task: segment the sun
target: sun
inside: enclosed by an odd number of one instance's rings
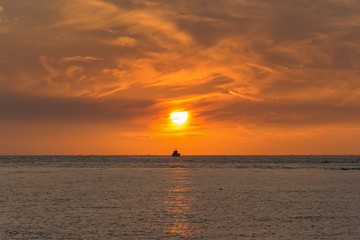
[[[180,125],[184,124],[187,120],[188,116],[188,112],[184,111],[182,112],[174,112],[170,114],[170,117],[171,119],[175,124]]]

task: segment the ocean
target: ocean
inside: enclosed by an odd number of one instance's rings
[[[360,156],[184,156],[180,158],[172,158],[168,156],[0,156],[0,239],[360,239]]]

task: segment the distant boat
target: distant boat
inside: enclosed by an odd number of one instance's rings
[[[180,157],[180,153],[177,153],[179,152],[175,149],[171,156],[172,157]]]

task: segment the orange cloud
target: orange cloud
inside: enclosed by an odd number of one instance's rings
[[[86,62],[98,60],[102,60],[101,58],[97,58],[89,56],[81,57],[83,56],[75,56],[73,57],[64,57],[59,60],[59,62],[71,62],[75,61],[82,62]]]

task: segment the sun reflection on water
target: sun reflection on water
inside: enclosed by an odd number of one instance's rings
[[[168,216],[168,220],[165,224],[166,228],[163,232],[178,235],[187,236],[192,235],[193,229],[194,227],[191,221],[193,214],[192,204],[193,198],[191,197],[191,193],[193,190],[188,171],[187,169],[174,169],[172,173],[169,176],[169,180],[170,188],[168,191],[168,195],[164,203],[165,207],[165,211]]]

